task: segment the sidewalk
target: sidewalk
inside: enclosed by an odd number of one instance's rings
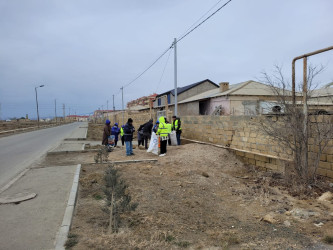
[[[33,165],[26,173],[4,192],[0,194],[0,198],[7,197],[13,197],[20,193],[37,193],[36,197],[30,200],[24,201],[18,204],[0,204],[0,240],[1,244],[0,249],[55,249],[56,238],[63,221],[64,216],[71,190],[77,165],[61,166],[51,166],[40,164],[35,169]],[[80,151],[83,149],[86,136],[88,127],[87,123],[81,123],[83,124],[70,135],[55,149],[50,152],[65,153],[68,151]]]
[[[0,205],[0,235],[1,249],[54,249],[54,242],[63,218],[77,165],[73,166],[52,166],[44,168],[34,169],[29,170],[23,177],[7,190],[1,194],[1,197],[12,195],[23,192],[30,192],[38,194],[36,198],[26,201],[16,205],[12,204]]]
[[[87,122],[82,122],[82,123],[77,130],[76,130],[64,140],[85,140],[87,136],[88,124]]]
[[[72,151],[70,152],[76,151],[80,151],[84,150],[84,145],[86,144],[85,140],[86,140],[88,125],[87,123],[81,123],[83,124],[71,134],[56,148],[48,152],[49,153],[56,153],[67,152]]]

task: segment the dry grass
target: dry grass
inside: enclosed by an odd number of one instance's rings
[[[188,248],[199,249],[203,248],[228,249],[285,249],[291,246],[295,249],[302,249],[312,246],[314,240],[322,240],[315,235],[330,235],[327,231],[333,224],[327,221],[322,228],[316,228],[313,224],[313,220],[320,220],[327,217],[331,210],[326,207],[320,207],[314,200],[310,202],[300,201],[290,196],[278,186],[279,176],[269,173],[263,173],[244,165],[227,151],[215,147],[195,144],[188,144],[183,146],[169,147],[166,157],[159,157],[157,163],[143,163],[116,165],[122,177],[129,186],[128,190],[134,201],[139,204],[136,211],[128,212],[122,215],[122,224],[118,233],[114,234],[107,233],[108,217],[102,210],[105,205],[105,199],[99,200],[95,198],[99,195],[103,197],[103,177],[107,165],[83,165],[80,181],[79,196],[72,228],[72,233],[79,234],[79,242],[73,249],[177,249]],[[310,218],[306,221],[298,221],[283,213],[290,210],[294,207],[304,207],[320,212],[320,217]],[[113,161],[128,160],[123,149],[115,149],[110,155]],[[259,220],[268,213],[273,213],[278,223],[273,225]],[[151,155],[144,151],[136,149],[134,159],[155,158]],[[292,226],[288,227],[283,225],[283,220],[289,220]],[[274,179],[274,186],[270,186]]]

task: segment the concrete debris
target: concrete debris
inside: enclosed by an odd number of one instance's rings
[[[290,221],[286,220],[285,222],[284,220],[284,224],[286,227],[290,227],[291,225]]]
[[[38,195],[35,193],[16,193],[18,194],[8,196],[0,197],[0,204],[20,203],[21,202],[35,198]]]
[[[315,223],[313,224],[317,227],[321,227],[325,224],[321,222],[317,223]]]
[[[274,218],[272,214],[268,214],[264,216],[261,220],[262,221],[272,224],[276,224],[278,221]]]
[[[324,193],[316,200],[321,201],[323,201],[328,202],[332,200],[333,200],[333,194],[329,191]]]
[[[314,216],[316,217],[320,215],[318,212],[310,211],[312,210],[307,210],[299,208],[295,208],[290,211],[288,211],[284,214],[289,215],[290,215],[297,219],[307,219]]]

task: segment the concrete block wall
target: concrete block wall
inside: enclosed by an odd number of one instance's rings
[[[264,169],[270,169],[281,172],[285,171],[286,162],[292,159],[292,152],[284,148],[271,138],[263,133],[259,128],[254,117],[246,116],[181,116],[183,132],[182,136],[186,138],[230,147],[244,162],[254,165]],[[319,164],[318,173],[323,176],[333,178],[333,137],[329,142],[323,153]],[[309,144],[309,153],[318,152],[318,147],[315,140],[310,137]],[[333,117],[328,117],[332,122]]]
[[[141,125],[147,122],[151,119],[151,115],[150,112],[125,112],[123,113],[119,112],[119,113],[111,115],[108,117],[112,123],[118,122],[119,126],[124,125],[126,124],[128,119],[131,118],[133,119],[133,125],[137,131],[140,126]],[[156,112],[153,112],[152,115],[152,120],[153,118],[155,123],[156,121]],[[123,118],[124,116],[124,120]]]

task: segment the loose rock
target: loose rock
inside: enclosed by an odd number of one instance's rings
[[[286,227],[290,227],[291,225],[290,221],[286,220],[285,222],[284,220],[284,224]]]
[[[208,173],[204,172],[202,172],[202,176],[206,177],[207,179],[209,177]]]
[[[329,191],[324,193],[316,200],[321,201],[323,201],[328,202],[332,200],[333,200],[333,194]]]
[[[272,216],[274,215],[268,214],[264,216],[261,220],[271,224],[276,224],[278,221]]]

